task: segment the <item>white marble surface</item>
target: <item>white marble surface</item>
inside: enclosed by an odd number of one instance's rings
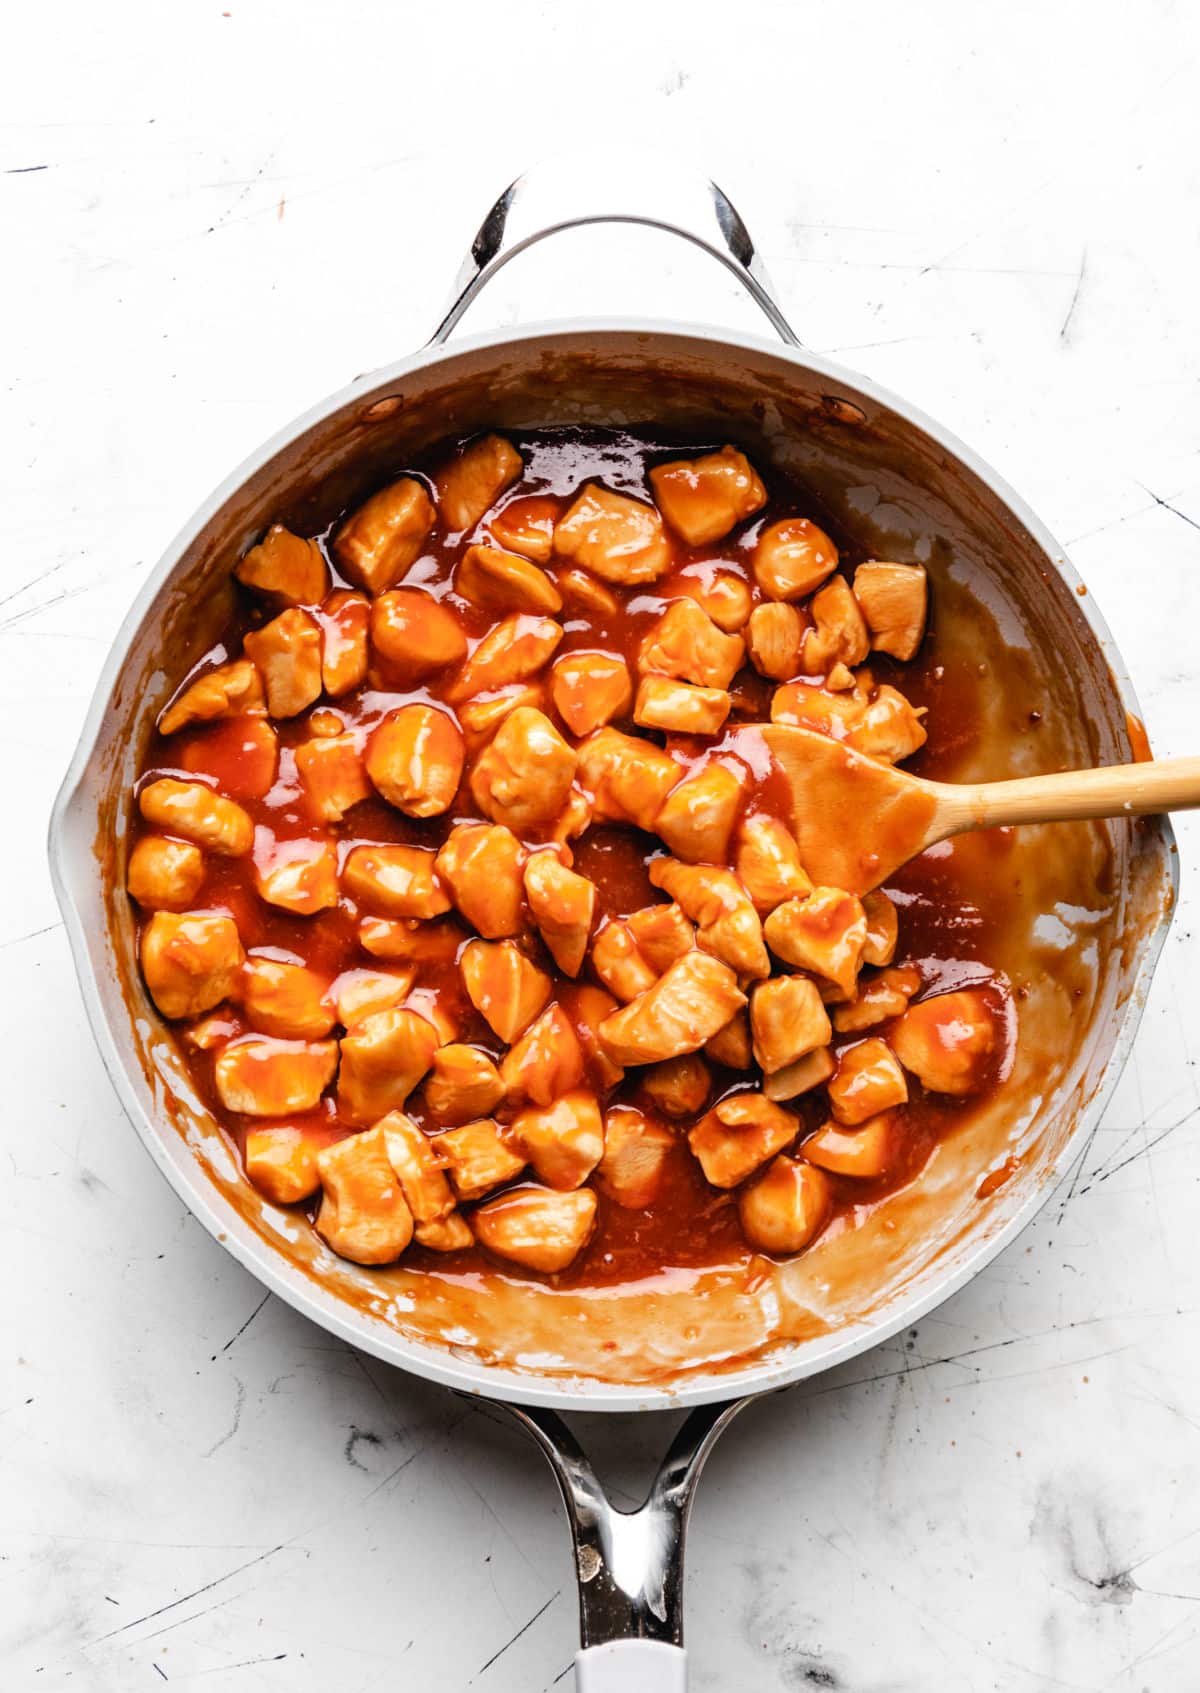
[[[576,1626],[566,1538],[549,1474],[519,1439],[442,1393],[350,1352],[270,1298],[195,1225],[153,1170],[112,1098],[85,1025],[43,858],[43,826],[108,642],[149,565],[191,508],[243,453],[313,398],[425,338],[466,240],[495,190],[538,154],[610,132],[681,149],[721,179],[753,227],[803,339],[907,394],[972,442],[1017,485],[1065,542],[1118,632],[1159,753],[1200,751],[1200,348],[1195,8],[1180,4],[818,4],[392,5],[123,4],[23,6],[8,15],[0,137],[4,358],[0,524],[0,740],[6,793],[0,951],[9,1086],[0,1174],[4,1381],[0,1412],[0,1684],[6,1689],[433,1689],[538,1690],[565,1680]],[[1171,1692],[1200,1686],[1200,1113],[1195,874],[1200,829],[1183,821],[1184,899],[1126,1076],[1077,1176],[1021,1241],[909,1337],[744,1415],[714,1456],[693,1521],[689,1633],[695,1688]],[[654,235],[589,233],[514,265],[475,322],[595,310],[752,322],[725,274]],[[632,1466],[666,1438],[646,1424],[587,1431]]]

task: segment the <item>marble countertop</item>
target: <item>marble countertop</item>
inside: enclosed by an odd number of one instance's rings
[[[0,1450],[0,1685],[15,1690],[431,1689],[536,1690],[568,1683],[576,1626],[568,1543],[549,1470],[518,1436],[445,1394],[347,1349],[268,1295],[205,1234],[161,1181],[122,1116],[89,1038],[44,860],[44,823],[108,645],[141,580],[182,520],[236,461],[316,397],[426,338],[469,236],[496,191],[533,158],[618,127],[624,140],[676,149],[721,181],[746,216],[804,342],[902,392],[965,438],[1019,488],[1067,547],[1117,632],[1159,754],[1200,751],[1200,279],[1194,7],[1077,7],[1017,0],[999,20],[943,0],[922,7],[680,4],[394,6],[71,0],[11,19],[0,158],[5,324],[0,525],[0,726],[5,788],[0,970],[10,1080],[0,1175],[4,1302]],[[1200,1003],[1194,883],[1200,828],[1182,818],[1183,898],[1128,1069],[1085,1158],[1035,1224],[977,1280],[903,1338],[744,1414],[717,1448],[693,1516],[688,1594],[693,1686],[878,1693],[1192,1690],[1200,1681]],[[704,256],[643,231],[570,235],[513,265],[473,315],[475,327],[590,310],[752,325],[754,309]],[[669,1425],[586,1425],[630,1499]]]

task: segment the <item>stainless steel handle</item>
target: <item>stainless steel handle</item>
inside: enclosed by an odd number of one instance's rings
[[[721,188],[662,156],[608,149],[572,152],[542,163],[510,184],[485,217],[456,279],[451,305],[431,338],[431,345],[442,344],[489,280],[518,253],[560,230],[596,223],[633,223],[675,234],[704,249],[739,279],[787,345],[801,345],[781,310],[767,272],[742,219]]]

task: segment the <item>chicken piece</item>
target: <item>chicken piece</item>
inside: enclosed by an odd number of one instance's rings
[[[658,505],[669,525],[691,546],[702,546],[723,538],[739,523],[761,509],[767,499],[767,492],[745,455],[728,444],[718,451],[695,459],[674,461],[654,467],[648,475]]]
[[[645,1210],[655,1203],[661,1191],[669,1157],[677,1142],[671,1130],[633,1107],[616,1105],[605,1114],[604,1151],[597,1169],[597,1182],[606,1195],[625,1209]]]
[[[991,1058],[998,1039],[997,1020],[986,996],[977,989],[963,989],[928,998],[909,1008],[889,1032],[889,1044],[901,1063],[930,1091],[961,1097],[979,1090],[989,1080],[992,1067]]]
[[[738,1197],[739,1220],[748,1243],[757,1250],[776,1256],[791,1256],[802,1252],[823,1229],[832,1212],[832,1192],[827,1176],[811,1164],[781,1155],[774,1159],[761,1176],[742,1190]]]
[[[703,1059],[693,1052],[647,1068],[640,1078],[642,1087],[659,1110],[669,1117],[678,1118],[693,1116],[704,1108],[711,1088],[711,1075]]]
[[[229,1112],[256,1117],[273,1118],[314,1110],[338,1067],[338,1043],[333,1040],[310,1041],[248,1035],[229,1042],[215,1059],[213,1074],[215,1089],[222,1104]]]
[[[872,647],[901,661],[909,661],[915,656],[924,632],[928,597],[926,572],[923,566],[870,561],[859,566],[855,572],[853,590],[870,632]]]
[[[758,1093],[742,1092],[723,1099],[688,1132],[688,1140],[709,1184],[722,1189],[732,1188],[793,1142],[800,1129],[800,1119]]]
[[[279,762],[278,734],[267,716],[243,714],[205,726],[181,737],[172,750],[175,767],[216,784],[227,797],[240,801],[263,798],[276,781]]]
[[[127,890],[140,906],[149,910],[183,910],[191,904],[204,880],[205,863],[203,854],[194,843],[174,840],[155,835],[144,835],[136,844],[130,854],[127,871]]]
[[[376,1127],[383,1130],[387,1154],[415,1223],[419,1225],[444,1221],[455,1210],[455,1200],[434,1144],[403,1111],[395,1110],[385,1116]]]
[[[371,607],[370,638],[373,651],[383,661],[388,681],[400,687],[411,687],[466,658],[468,641],[455,612],[423,590],[399,587],[381,595]]]
[[[552,580],[538,566],[522,556],[487,545],[476,545],[469,548],[457,568],[454,583],[457,593],[475,605],[499,611],[552,614],[562,610],[562,597]]]
[[[889,685],[877,686],[864,680],[865,673],[859,670],[854,691],[839,693],[799,681],[777,688],[771,704],[771,717],[774,722],[799,724],[846,743],[851,749],[892,764],[916,751],[927,739],[919,713],[905,697]]]
[[[833,1016],[833,1027],[839,1033],[860,1032],[901,1014],[906,1010],[909,999],[917,992],[921,984],[921,973],[916,967],[909,965],[885,970],[869,982],[858,981],[855,999],[836,1007]]]
[[[361,1265],[385,1265],[399,1258],[412,1239],[413,1219],[387,1152],[387,1132],[382,1123],[364,1133],[355,1134],[321,1151],[317,1161],[323,1192],[314,1225],[335,1253]]]
[[[855,731],[862,726],[869,690],[856,688],[851,692],[834,690],[806,681],[798,680],[782,685],[775,690],[771,703],[771,718],[773,722],[800,725],[849,744]]]
[[[675,960],[691,949],[694,942],[693,931],[677,905],[670,904],[646,908],[627,919],[608,919],[598,933],[592,949],[592,967],[607,989],[625,1003],[649,989]]]
[[[608,724],[613,718],[626,715],[632,701],[632,685],[627,665],[619,656],[605,652],[581,650],[572,652],[556,660],[551,671],[551,698],[559,715],[574,735],[584,737]]]
[[[724,633],[694,599],[682,598],[673,601],[640,643],[637,666],[644,675],[657,675],[717,690],[727,689],[744,660],[745,644],[741,636]]]
[[[804,1142],[800,1151],[805,1160],[833,1174],[867,1180],[877,1179],[890,1171],[898,1159],[901,1143],[899,1115],[890,1111],[870,1119],[852,1130],[830,1121]]]
[[[693,950],[675,962],[653,986],[622,1009],[604,1018],[597,1034],[611,1058],[623,1066],[655,1063],[699,1049],[746,1001],[729,966],[703,951]]]
[[[718,864],[726,860],[738,812],[742,803],[744,777],[724,763],[713,762],[694,770],[671,790],[654,819],[653,828],[675,856],[690,863]]]
[[[509,1143],[503,1130],[491,1119],[480,1119],[436,1136],[434,1145],[447,1170],[452,1187],[459,1200],[465,1202],[479,1199],[493,1189],[515,1179],[525,1167],[525,1160]]]
[[[839,555],[836,547],[828,535],[815,524],[806,519],[791,518],[770,525],[763,530],[757,541],[752,563],[754,578],[762,590],[771,600],[794,601],[811,593],[837,568]]]
[[[347,732],[331,736],[321,736],[299,744],[294,750],[297,775],[310,812],[315,819],[326,822],[340,822],[352,807],[371,796],[372,788],[367,776],[362,753],[355,733]]]
[[[474,1244],[474,1236],[469,1224],[456,1210],[447,1216],[426,1222],[419,1222],[415,1225],[414,1236],[418,1244],[428,1249],[445,1253],[466,1250]]]
[[[927,736],[918,711],[897,689],[885,684],[875,689],[873,697],[864,706],[859,720],[846,734],[846,742],[856,751],[888,763],[897,763],[910,756],[925,743]]]
[[[309,612],[292,606],[258,630],[248,632],[243,639],[243,649],[263,677],[269,714],[275,719],[296,716],[319,698],[322,690],[322,629]]]
[[[435,873],[436,855],[432,849],[410,846],[363,845],[353,848],[347,856],[341,872],[341,888],[361,907],[387,917],[425,919],[437,917],[451,909],[451,901]]]
[[[238,983],[243,957],[237,926],[229,916],[208,912],[169,913],[159,910],[149,919],[141,938],[141,967],[148,991],[162,1015],[172,1019],[197,1016],[231,995]]]
[[[599,1028],[604,1019],[619,1008],[617,1000],[602,988],[585,983],[576,985],[565,984],[562,996],[563,1007],[571,1020],[582,1050],[588,1078],[596,1089],[603,1093],[615,1088],[624,1078],[624,1069],[609,1056],[599,1036]]]
[[[259,543],[249,549],[235,567],[233,574],[243,584],[288,606],[314,605],[320,602],[328,591],[329,571],[318,542],[297,536],[278,523],[270,527]]]
[[[870,1037],[840,1053],[836,1073],[829,1082],[827,1091],[833,1116],[841,1125],[853,1127],[908,1100],[908,1090],[903,1071],[886,1042],[877,1037]]]
[[[612,491],[594,482],[585,485],[554,530],[554,550],[558,556],[569,559],[609,584],[634,585],[654,581],[671,567],[672,552],[658,511],[652,505]]]
[[[516,1104],[526,1099],[536,1105],[547,1106],[582,1083],[584,1070],[583,1051],[570,1019],[557,1003],[551,1003],[512,1045],[501,1064],[500,1071],[508,1099]]]
[[[619,602],[613,593],[585,571],[577,569],[560,570],[557,579],[558,587],[566,603],[593,617],[602,619],[614,616],[619,611]]]
[[[546,832],[546,840],[566,849],[566,842],[580,838],[591,827],[594,814],[593,800],[577,784],[573,784],[562,810]]]
[[[680,734],[715,735],[720,731],[730,710],[731,700],[728,691],[701,687],[651,675],[643,678],[639,685],[634,710],[634,721],[642,726]]]
[[[493,538],[500,547],[522,554],[541,566],[549,562],[553,551],[553,533],[559,511],[558,502],[551,496],[525,496],[511,500],[489,520],[489,528]]]
[[[551,994],[550,977],[530,960],[513,940],[490,941],[472,940],[463,951],[460,966],[463,983],[472,1003],[502,1041],[511,1046],[544,1008]]]
[[[541,710],[545,703],[545,689],[540,683],[512,684],[495,692],[461,704],[457,708],[458,717],[471,746],[476,747],[489,741],[507,716],[522,706]]]
[[[451,919],[442,919],[432,923],[409,920],[400,921],[368,916],[360,920],[358,931],[359,944],[374,957],[413,966],[444,966],[453,963],[467,940],[466,932]]]
[[[695,936],[691,925],[678,904],[671,901],[647,906],[629,914],[625,921],[640,952],[656,976],[660,975],[695,945]]]
[[[762,813],[744,818],[738,830],[734,866],[738,877],[760,915],[764,916],[786,900],[806,898],[812,892],[812,883],[802,866],[796,841],[785,825],[774,817]]]
[[[361,685],[367,674],[369,650],[370,604],[361,593],[338,589],[324,600],[319,617],[323,635],[322,658],[322,684],[325,692],[332,697],[340,697]]]
[[[472,1219],[479,1242],[496,1255],[542,1273],[554,1274],[567,1268],[585,1246],[593,1230],[597,1203],[596,1196],[588,1187],[562,1192],[530,1186],[505,1193],[477,1208]]]
[[[774,976],[757,985],[751,995],[750,1018],[755,1059],[767,1075],[781,1069],[809,1053],[828,1044],[832,1032],[829,1018],[815,984],[807,975]]]
[[[257,1190],[274,1203],[288,1206],[303,1201],[320,1189],[317,1149],[312,1139],[294,1125],[250,1130],[245,1137],[244,1165],[247,1176]]]
[[[375,493],[340,527],[332,546],[337,560],[348,579],[374,596],[393,586],[419,557],[435,521],[436,511],[424,487],[415,478],[402,478]]]
[[[524,853],[519,840],[504,825],[461,824],[452,829],[436,858],[437,873],[450,889],[455,904],[470,924],[488,939],[519,934],[523,927],[521,866]]]
[[[453,701],[464,701],[486,692],[492,692],[515,683],[524,683],[544,668],[562,639],[562,626],[553,619],[525,613],[514,613],[500,622],[478,643],[455,682],[449,696]]]
[[[342,1038],[337,1100],[339,1117],[348,1124],[374,1123],[390,1111],[402,1109],[408,1097],[431,1066],[441,1038],[431,1023],[412,1009],[401,1007],[378,1011],[363,1018]]]
[[[744,1009],[738,1011],[730,1021],[706,1042],[704,1051],[713,1062],[731,1069],[749,1069],[752,1063],[752,1042],[748,1012]]]
[[[337,906],[339,895],[336,848],[332,842],[301,838],[281,841],[274,838],[269,830],[261,829],[256,834],[254,858],[254,883],[259,896],[268,903],[298,915],[308,915]]]
[[[445,710],[423,703],[410,703],[387,713],[368,738],[365,755],[366,772],[377,791],[391,804],[409,816],[424,818],[442,814],[451,806],[461,779],[465,753],[464,737],[453,717]]]
[[[819,1048],[792,1062],[764,1078],[763,1090],[767,1098],[776,1101],[786,1101],[797,1097],[826,1082],[834,1073],[836,1064],[829,1047]]]
[[[495,1108],[504,1097],[505,1089],[499,1072],[491,1058],[477,1047],[455,1042],[443,1046],[435,1053],[431,1070],[424,1083],[424,1096],[427,1109],[442,1123],[456,1125],[485,1116]]]
[[[865,661],[870,649],[868,630],[849,584],[843,576],[836,575],[814,596],[809,605],[813,626],[805,635],[802,650],[802,668],[809,673],[826,672],[839,661],[851,668]]]
[[[720,568],[707,560],[687,567],[672,587],[695,601],[718,628],[727,634],[735,634],[743,630],[751,614],[753,602],[751,590],[745,580],[727,567]]]
[[[169,736],[193,724],[210,722],[265,710],[265,698],[262,679],[254,664],[245,658],[213,668],[187,684],[160,716],[157,728],[162,735]]]
[[[524,888],[531,916],[559,969],[568,976],[575,977],[583,965],[595,911],[596,889],[589,880],[563,865],[553,850],[531,854],[524,868]]]
[[[667,892],[697,926],[696,945],[732,967],[741,978],[762,979],[770,974],[770,962],[764,943],[764,928],[747,893],[733,872],[711,866],[685,865],[669,858],[653,860],[648,870],[651,883]]]
[[[503,491],[519,477],[522,467],[522,457],[504,437],[488,433],[472,441],[438,470],[434,477],[438,513],[446,530],[452,533],[465,532],[475,526]]]
[[[143,818],[154,827],[186,839],[221,856],[240,857],[249,852],[254,841],[254,827],[248,814],[242,807],[202,783],[160,778],[141,790],[137,801]]]
[[[559,1190],[578,1189],[596,1167],[604,1150],[604,1129],[598,1101],[593,1094],[578,1090],[566,1092],[540,1108],[531,1108],[518,1112],[509,1127],[514,1143],[523,1153],[537,1175],[547,1186]]]
[[[228,1041],[246,1032],[245,1022],[233,1007],[226,1003],[215,1010],[192,1021],[183,1030],[183,1040],[191,1050],[205,1052],[218,1050]]]
[[[862,964],[881,966],[890,964],[894,956],[898,939],[898,919],[895,905],[883,890],[877,889],[862,895],[862,902],[868,926],[862,954]]]
[[[241,977],[241,996],[243,1008],[253,1028],[263,1033],[289,1039],[319,1040],[328,1035],[334,1026],[336,1016],[325,1000],[327,982],[318,972],[302,964],[253,953],[247,960]]]
[[[596,822],[612,821],[629,822],[650,832],[664,801],[683,773],[680,766],[664,752],[645,741],[606,727],[587,737],[578,748],[577,778],[593,799]]]
[[[790,680],[800,669],[802,642],[806,624],[799,611],[787,601],[770,601],[757,606],[751,614],[747,628],[746,643],[750,662],[759,674],[778,681]]]
[[[505,718],[491,743],[478,758],[470,778],[471,791],[480,809],[495,821],[519,831],[550,823],[562,811],[569,794],[576,769],[576,754],[543,713],[530,707],[518,707]]]
[[[762,930],[768,946],[780,959],[835,984],[845,998],[852,994],[866,938],[867,922],[862,904],[855,896],[835,888],[817,886],[809,897],[785,901],[766,917]]]
[[[336,1019],[348,1030],[373,1013],[399,1006],[406,1000],[415,978],[415,970],[409,969],[391,972],[365,968],[352,968],[339,974],[328,989],[327,999],[336,1013]]]

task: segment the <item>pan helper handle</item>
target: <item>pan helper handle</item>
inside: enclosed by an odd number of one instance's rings
[[[652,151],[605,149],[573,151],[541,163],[509,184],[485,216],[456,280],[449,309],[432,336],[430,345],[443,344],[486,283],[515,255],[558,231],[598,223],[638,224],[678,235],[707,251],[739,279],[787,345],[801,345],[778,305],[773,287],[744,222],[723,191],[715,183]]]

